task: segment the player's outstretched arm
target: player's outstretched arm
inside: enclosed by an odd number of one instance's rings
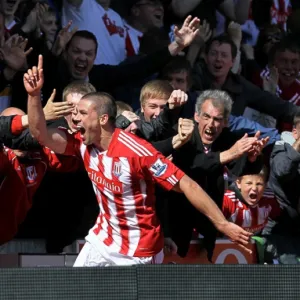
[[[233,223],[227,221],[221,211],[216,204],[198,184],[186,175],[184,175],[175,188],[176,191],[180,191],[184,193],[187,198],[196,209],[208,217],[217,229],[233,241],[239,244],[246,250],[249,252],[251,252],[248,248],[244,247],[249,244],[249,241],[252,234],[244,230],[240,227]]]
[[[43,57],[39,54],[38,67],[34,66],[32,69],[28,69],[27,73],[24,74],[24,85],[26,90],[28,94],[28,114],[29,128],[31,133],[39,142],[41,144],[48,147],[57,153],[64,153],[67,145],[67,138],[65,133],[57,129],[47,129],[45,117],[42,107],[41,102],[41,90],[43,86],[44,82],[43,69]]]

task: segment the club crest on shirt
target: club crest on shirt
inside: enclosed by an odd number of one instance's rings
[[[153,172],[154,176],[158,177],[162,175],[166,172],[167,168],[167,164],[165,164],[159,159],[157,159],[155,163],[150,167],[150,171]]]
[[[113,173],[116,177],[120,177],[122,173],[121,162],[119,161],[120,162],[115,162],[113,168]]]
[[[27,179],[29,183],[34,183],[37,177],[37,174],[35,166],[28,166],[30,167],[26,167],[26,171]]]

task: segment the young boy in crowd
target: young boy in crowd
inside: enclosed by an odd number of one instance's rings
[[[255,235],[261,233],[263,229],[267,224],[269,218],[274,219],[278,217],[281,210],[273,192],[269,189],[265,187],[268,179],[268,172],[266,167],[262,166],[256,170],[248,170],[248,172],[239,177],[229,188],[224,195],[222,211],[226,219],[240,226],[247,231],[251,232]]]

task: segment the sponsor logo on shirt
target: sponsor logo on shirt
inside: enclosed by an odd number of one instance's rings
[[[154,176],[158,177],[162,175],[166,172],[167,168],[167,164],[165,164],[159,159],[150,167],[150,171],[153,172]]]
[[[120,177],[122,173],[121,164],[121,162],[115,162],[113,166],[113,173],[116,177]]]
[[[120,182],[115,181],[105,178],[103,174],[95,171],[91,169],[89,170],[88,171],[88,175],[92,182],[96,184],[98,188],[101,187],[103,187],[115,193],[121,193],[123,192],[122,185]]]

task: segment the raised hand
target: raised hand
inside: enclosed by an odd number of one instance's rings
[[[188,95],[184,92],[180,90],[174,90],[171,94],[169,99],[168,100],[168,104],[170,109],[175,109],[173,108],[179,107],[183,105],[187,102],[188,98]]]
[[[25,52],[26,45],[27,47],[28,40],[16,34],[12,36],[5,42],[2,39],[2,43],[0,49],[0,55],[3,61],[5,62],[6,66],[15,71],[18,71],[25,67],[27,62],[27,57],[31,52],[34,49],[30,48],[26,51]]]
[[[33,97],[35,96],[39,96],[44,83],[43,66],[43,59],[42,55],[39,55],[38,62],[38,67],[34,66],[32,69],[28,69],[27,73],[24,74],[23,80],[24,82],[24,86],[28,94],[29,95]]]
[[[246,134],[232,146],[229,151],[230,151],[233,157],[238,158],[242,156],[243,154],[247,153],[251,150],[252,150],[254,145],[257,141],[258,138],[256,137],[248,137],[248,135]]]
[[[260,134],[259,130],[255,135],[255,136],[257,139],[257,140],[253,145],[252,149],[248,152],[248,159],[250,162],[254,162],[257,158],[262,152],[262,151],[268,142],[270,138],[268,137],[261,139],[259,139],[260,135]]]
[[[22,31],[28,34],[36,30],[37,28],[37,12],[39,5],[39,3],[38,2],[28,15],[23,26],[22,27]]]
[[[241,25],[237,23],[234,22],[230,22],[230,23],[227,30],[228,34],[231,38],[232,40],[239,49],[242,41],[242,32]]]
[[[191,137],[195,126],[193,120],[187,119],[179,118],[178,127],[178,132],[180,139],[182,142],[186,142],[190,140]]]
[[[197,35],[195,39],[195,42],[199,41],[199,42],[203,43],[203,42],[205,43],[210,39],[212,35],[212,31],[209,24],[206,20],[204,20],[202,25],[200,25],[198,34]]]
[[[55,41],[52,49],[52,53],[57,56],[58,56],[64,51],[67,44],[78,29],[77,27],[74,28],[70,31],[69,31],[72,24],[72,21],[69,21],[67,25],[60,30]]]
[[[54,89],[44,108],[43,109],[45,116],[46,121],[51,120],[55,120],[67,115],[68,115],[72,112],[75,107],[76,106],[72,103],[66,102],[53,102],[55,98],[56,92],[56,90]]]
[[[192,19],[192,17],[188,16],[185,20],[180,30],[177,26],[174,27],[174,31],[175,41],[179,47],[183,49],[191,44],[196,37],[199,31],[200,19],[196,17],[197,18]]]

